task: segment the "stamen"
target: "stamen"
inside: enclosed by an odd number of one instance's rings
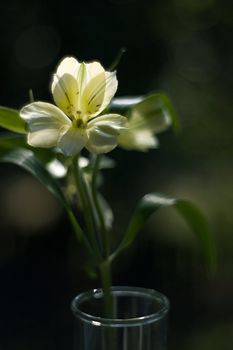
[[[73,126],[76,128],[84,128],[85,126],[85,124],[84,124],[82,119],[80,118],[76,119],[74,119],[73,122]]]

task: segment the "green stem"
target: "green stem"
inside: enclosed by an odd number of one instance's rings
[[[127,51],[126,48],[121,48],[118,53],[115,59],[112,63],[108,69],[110,71],[114,71],[119,64],[124,53]]]
[[[109,318],[113,318],[113,305],[110,288],[112,284],[111,267],[111,261],[109,260],[110,250],[110,245],[108,232],[106,227],[103,213],[100,205],[97,188],[97,181],[99,168],[100,156],[96,154],[93,158],[93,165],[92,188],[92,194],[93,200],[97,213],[99,221],[99,231],[101,240],[103,243],[103,255],[105,260],[99,265],[101,281],[103,291],[104,295],[104,306],[105,316]]]
[[[104,217],[99,201],[98,197],[97,184],[97,180],[99,167],[100,157],[99,155],[96,155],[94,159],[93,173],[92,180],[92,192],[93,200],[97,213],[99,219],[101,240],[103,243],[103,254],[105,259],[107,259],[110,253],[109,235],[108,234],[105,223]]]
[[[104,317],[108,318],[109,319],[113,319],[116,317],[113,300],[111,292],[112,279],[111,278],[111,263],[109,259],[107,259],[99,266],[100,270],[101,279],[103,292],[104,310]],[[106,330],[104,342],[103,350],[117,350],[118,346],[117,344],[116,329],[111,327]]]
[[[110,288],[112,284],[111,273],[111,265],[109,260],[106,260],[99,265],[100,270],[101,282],[104,295],[104,307],[105,317],[109,318],[113,318],[113,305]]]
[[[95,253],[92,248],[88,240],[84,234],[77,221],[75,216],[72,211],[67,209],[67,213],[72,226],[75,234],[77,238],[80,242],[83,242],[87,249],[90,255],[96,258],[97,258]]]
[[[111,262],[109,258],[110,252],[110,245],[108,232],[105,223],[104,217],[101,206],[99,202],[97,187],[97,180],[99,168],[100,156],[95,156],[94,160],[92,181],[91,186],[91,190],[92,198],[90,198],[90,194],[87,187],[85,180],[82,176],[82,170],[78,165],[78,156],[74,156],[72,164],[73,173],[75,178],[77,189],[79,190],[80,196],[82,202],[84,215],[88,230],[89,240],[92,243],[94,251],[98,253],[99,270],[100,272],[101,282],[104,295],[104,308],[105,316],[109,318],[113,318],[113,305],[110,288],[112,284],[111,273]],[[95,213],[96,213],[98,220],[99,224],[96,228],[98,230],[101,240],[103,244],[103,259],[100,253],[98,244],[95,233]]]
[[[85,181],[83,177],[82,170],[79,166],[78,160],[80,156],[76,155],[72,160],[72,169],[76,184],[77,189],[80,195],[80,197],[82,204],[84,216],[85,221],[87,229],[87,233],[89,237],[89,240],[91,243],[95,252],[95,254],[98,258],[98,261],[101,261],[102,259],[99,249],[99,247],[96,239],[95,230],[95,226],[94,216],[91,204],[89,200],[89,197]]]

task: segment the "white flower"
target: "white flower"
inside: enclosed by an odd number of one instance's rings
[[[20,116],[28,123],[28,142],[31,146],[47,148],[54,147],[58,147],[65,155],[70,156],[77,154],[84,146],[92,153],[105,153],[110,151],[117,146],[117,137],[126,126],[126,118],[117,114],[106,114],[99,116],[102,111],[108,106],[117,89],[117,81],[115,72],[106,72],[99,62],[85,63],[81,63],[72,57],[67,57],[61,61],[56,72],[53,77],[51,88],[54,100],[57,106],[44,102],[34,102],[23,107],[20,112]]]

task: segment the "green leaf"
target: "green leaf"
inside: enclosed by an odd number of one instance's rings
[[[32,147],[27,144],[25,135],[13,132],[7,131],[6,133],[5,131],[0,133],[0,156],[2,156],[11,150],[21,148],[32,150],[34,154],[44,164],[48,163],[49,162],[56,157],[52,150],[49,149],[35,148]]]
[[[176,201],[175,199],[166,197],[156,193],[152,193],[144,196],[139,202],[132,216],[125,235],[120,245],[120,250],[126,249],[130,245],[132,244],[136,237],[138,233],[143,227],[147,219],[157,210],[161,207],[174,205]]]
[[[163,112],[168,115],[171,120],[174,130],[177,131],[180,129],[179,119],[173,104],[170,99],[166,94],[162,93],[158,93],[153,95],[152,95],[157,101],[158,105],[157,107],[161,106],[160,107]]]
[[[27,147],[27,146],[24,135],[12,132],[1,132],[0,135],[0,155],[2,155],[9,151],[10,150],[18,148],[23,148]]]
[[[171,206],[181,215],[198,239],[200,244],[200,246],[209,268],[213,270],[216,260],[216,254],[212,236],[211,236],[209,227],[205,218],[201,212],[195,205],[188,201],[176,199],[156,193],[151,193],[144,196],[140,201],[134,212],[129,224],[125,235],[118,249],[112,254],[111,259],[115,258],[120,252],[132,244],[140,230],[144,225],[148,218],[160,208]]]
[[[22,133],[26,133],[26,131],[25,122],[21,119],[19,115],[19,111],[14,109],[9,108],[0,106],[0,127],[2,127],[11,131]]]
[[[201,211],[194,204],[189,201],[185,200],[176,200],[175,207],[178,213],[180,214],[190,227],[196,236],[200,244],[200,246],[205,257],[209,268],[212,271],[214,271],[216,267],[216,248],[215,243],[211,235],[209,226],[205,217]]]

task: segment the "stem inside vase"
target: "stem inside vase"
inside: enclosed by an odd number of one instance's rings
[[[103,291],[99,289],[83,293],[74,299],[71,306],[76,320],[76,324],[75,333],[76,341],[74,350],[133,350],[158,350],[166,350],[166,317],[169,307],[169,303],[166,297],[155,291],[142,288],[128,287],[111,287],[111,293],[114,306],[115,318],[105,318],[105,313],[103,299]]]

